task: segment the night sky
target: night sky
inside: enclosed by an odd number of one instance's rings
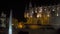
[[[25,6],[27,5],[28,8],[28,5],[30,1],[30,0],[22,0],[18,2],[17,1],[13,2],[4,2],[0,3],[0,8],[1,6],[0,11],[0,12],[3,11],[8,14],[9,14],[10,9],[14,10],[13,11],[13,17],[18,19],[24,21],[24,16],[23,18],[24,14]],[[36,5],[37,6],[41,6],[52,5],[59,4],[60,1],[58,0],[31,0],[31,1],[34,8],[35,3]]]

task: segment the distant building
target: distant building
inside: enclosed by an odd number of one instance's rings
[[[32,6],[32,3],[30,1],[29,6],[28,10],[26,5],[24,16],[27,20],[26,24],[35,24],[48,25],[54,25],[55,27],[54,23],[55,25],[55,19],[57,21],[58,20],[54,18],[58,18],[59,16],[60,11],[59,13],[60,7],[60,5],[47,6],[40,6],[42,7],[38,6],[36,8],[35,4],[33,8]],[[58,22],[56,22],[56,23],[57,23]],[[59,19],[60,19],[60,18],[59,18]]]
[[[2,11],[0,18],[0,20],[1,26],[0,27],[5,27],[4,28],[6,27],[6,13],[5,15]]]
[[[49,7],[47,6],[45,6],[41,7],[43,6],[39,7],[41,6],[35,7],[37,6],[32,7],[31,1],[29,4],[29,8],[28,10],[26,6],[25,10],[24,17],[27,18],[27,23],[38,24],[38,20],[40,24],[45,25],[49,24],[49,20],[51,16],[50,13],[51,12]]]

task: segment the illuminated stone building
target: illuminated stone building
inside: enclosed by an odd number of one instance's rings
[[[49,27],[48,25],[52,25],[53,26],[53,28],[56,28],[56,29],[59,28],[60,23],[59,23],[60,21],[59,20],[60,20],[59,16],[60,17],[60,5],[59,4],[58,5],[51,5],[51,6],[38,6],[36,7],[35,5],[33,8],[31,2],[29,3],[29,9],[25,9],[24,17],[27,19],[27,22],[25,24],[29,24],[30,26],[29,27],[30,27],[30,29],[35,29],[35,30],[33,30],[33,32],[32,32],[32,30],[30,31],[31,34],[34,32],[34,34],[35,34],[36,31],[40,31],[38,30],[38,27],[41,28],[41,27],[44,27],[44,25],[47,25]],[[31,26],[30,24],[32,24]],[[38,25],[40,25],[39,27]],[[40,32],[38,32],[39,34]],[[26,7],[26,8],[28,8]],[[46,32],[48,32],[46,31]],[[37,29],[37,30],[36,29]],[[36,30],[36,31],[35,31]],[[32,32],[32,33],[31,32]]]
[[[31,1],[29,4],[29,6],[28,10],[26,6],[24,16],[27,20],[26,24],[35,24],[48,25],[52,25],[52,22],[53,22],[54,25],[54,22],[52,20],[51,22],[52,19],[56,17],[56,19],[58,15],[59,17],[59,14],[58,14],[60,7],[59,9],[59,5],[46,6],[40,6],[42,7],[39,6],[35,7],[37,6],[32,7]]]
[[[50,15],[50,11],[49,11],[47,6],[45,7],[46,6],[41,7],[37,6],[39,7],[34,7],[33,9],[31,2],[29,5],[29,9],[27,10],[25,10],[24,17],[27,18],[27,24],[38,24],[38,20],[39,22],[39,24],[45,25],[50,24],[46,21],[49,21]]]

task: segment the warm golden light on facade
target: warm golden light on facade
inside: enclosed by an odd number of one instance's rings
[[[37,18],[42,17],[42,15],[41,14],[37,14]]]
[[[30,27],[29,25],[30,29],[36,29],[41,28],[37,25],[30,25]]]
[[[44,14],[40,19],[39,17],[40,22],[42,25],[46,25],[50,23],[47,22],[49,21],[49,17],[48,16]]]
[[[27,21],[26,23],[29,24],[33,24],[31,23],[36,24],[37,23],[37,19],[36,18],[32,18],[30,17]]]
[[[30,24],[38,24],[36,25],[41,24],[42,25],[46,25],[50,24],[50,18],[53,17],[55,16],[53,15],[58,16],[60,15],[56,12],[58,11],[59,13],[59,8],[56,7],[56,5],[53,6],[43,6],[39,7],[41,6],[35,7],[37,6],[33,7],[29,7],[28,14],[29,14],[27,18],[27,22],[25,23]],[[33,27],[32,25],[33,29],[35,26]],[[32,5],[31,4],[31,6],[32,6]],[[57,14],[56,15],[56,13],[57,13]]]
[[[24,17],[27,18],[29,17],[29,13],[24,13]]]

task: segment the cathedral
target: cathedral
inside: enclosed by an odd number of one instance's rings
[[[57,5],[50,5],[50,6],[38,6],[37,7],[34,5],[34,7],[33,7],[31,2],[29,3],[29,7],[27,8],[27,6],[25,8],[24,16],[26,18],[27,22],[25,24],[28,24],[29,26],[28,26],[30,29],[36,29],[32,31],[32,30],[29,31],[30,32],[30,34],[35,34],[38,33],[39,34],[40,33],[41,28],[44,28],[44,29],[46,28],[46,29],[49,29],[50,28],[50,29],[57,29],[60,28],[60,23],[59,23],[60,21],[59,20],[60,20],[59,16],[60,17],[60,4],[57,4]],[[45,31],[46,32],[49,30]],[[42,30],[41,33],[42,33]],[[44,28],[44,27],[46,27]],[[37,29],[37,30],[36,30]]]
[[[29,5],[28,9],[26,5],[25,9],[24,16],[27,20],[26,24],[30,24],[34,25],[32,24],[38,25],[38,23],[41,27],[42,24],[42,26],[47,25],[51,25],[55,26],[56,22],[55,24],[55,21],[52,20],[57,20],[53,18],[56,18],[60,16],[59,13],[60,7],[59,3],[58,5],[44,6],[37,6],[36,8],[35,4],[33,8],[31,1],[29,4]]]

